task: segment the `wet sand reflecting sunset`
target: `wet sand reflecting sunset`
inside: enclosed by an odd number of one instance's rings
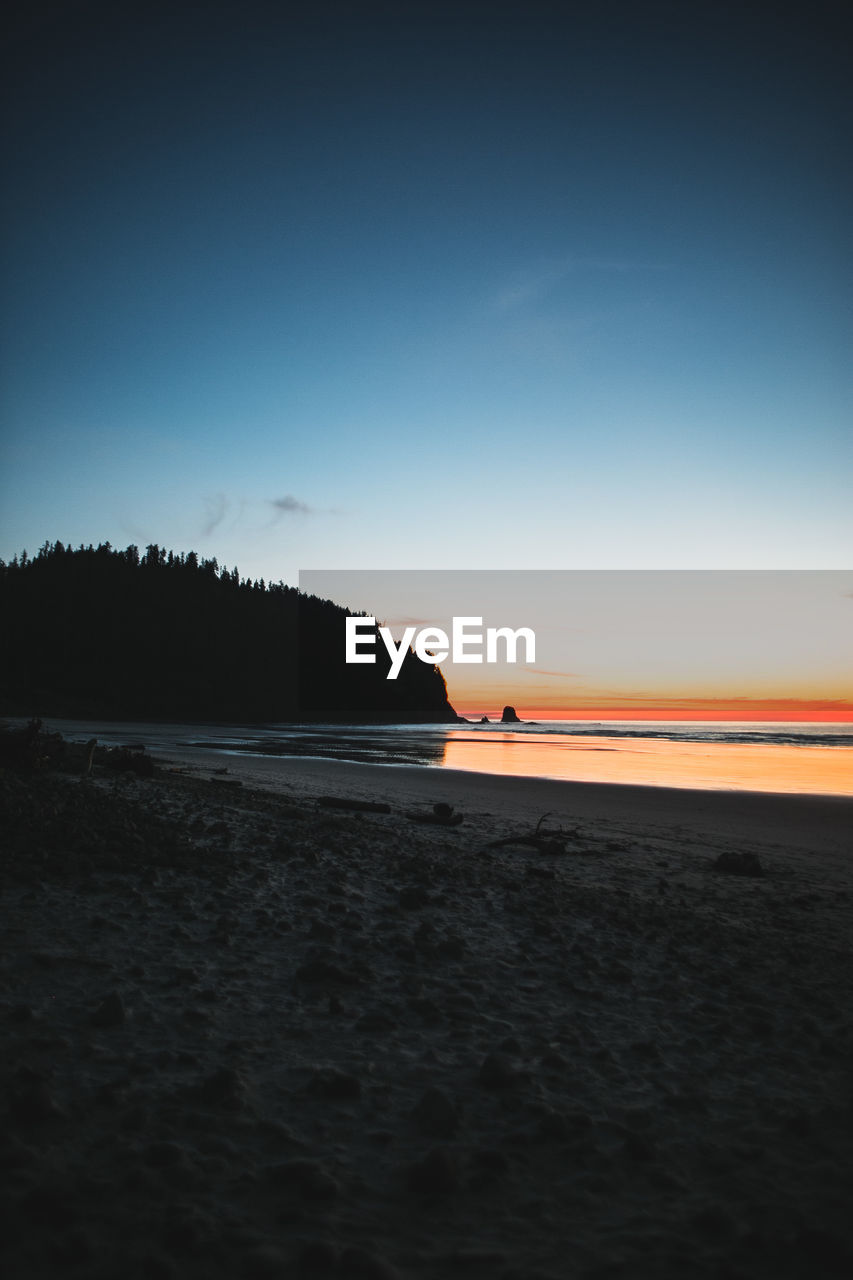
[[[461,729],[448,732],[443,766],[454,769],[514,776],[720,790],[725,789],[812,794],[853,795],[853,752],[847,747],[797,746],[766,743],[757,744],[709,743],[647,738],[622,739],[591,736],[580,739],[574,735],[522,736],[510,732],[475,736]]]

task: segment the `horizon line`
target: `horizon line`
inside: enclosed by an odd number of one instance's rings
[[[789,708],[772,710],[766,707],[729,707],[716,711],[707,707],[697,706],[692,708],[650,707],[641,711],[631,706],[588,709],[541,707],[504,703],[513,706],[520,719],[552,720],[582,722],[630,721],[639,722],[683,722],[756,723],[853,724],[853,707],[835,708],[812,708],[808,714],[804,709]],[[499,722],[503,710],[481,706],[455,708],[460,716],[471,717],[489,716],[490,722]]]

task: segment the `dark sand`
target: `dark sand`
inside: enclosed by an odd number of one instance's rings
[[[847,853],[853,801],[571,784],[426,770],[228,757],[227,764],[205,752],[181,762],[186,772],[153,779],[0,776],[8,850],[2,865],[3,945],[0,971],[5,1133],[0,1143],[5,1213],[0,1240],[8,1276],[163,1277],[504,1277],[816,1277],[849,1275],[853,1261],[850,1229],[853,863]],[[390,803],[391,814],[356,814],[322,808],[315,797],[334,794]],[[405,816],[443,800],[466,814],[461,827],[417,824]],[[725,851],[758,853],[764,876],[721,874],[712,864]],[[549,849],[493,841],[531,833],[542,814],[563,833]]]
[[[188,748],[168,751],[168,755],[209,774],[213,767],[227,766],[229,776],[251,786],[261,786],[295,798],[303,792],[383,799],[392,797],[401,805],[429,805],[443,801],[493,817],[536,821],[545,812],[553,813],[556,822],[584,821],[622,823],[665,831],[689,830],[699,839],[730,836],[767,845],[777,842],[817,853],[853,853],[853,797],[697,790],[553,780],[485,774],[448,769],[411,766],[384,766],[304,758],[252,757]]]

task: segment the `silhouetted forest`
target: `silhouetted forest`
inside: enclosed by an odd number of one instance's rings
[[[24,553],[9,564],[0,561],[0,710],[7,714],[51,716],[221,721],[447,722],[455,719],[440,670],[409,656],[395,682],[385,679],[390,662],[382,642],[377,639],[375,665],[347,665],[344,660],[344,608],[279,583],[252,581],[195,554],[175,555],[152,543],[141,555],[136,545],[119,552],[108,544],[71,549],[58,542],[44,545],[33,559]]]

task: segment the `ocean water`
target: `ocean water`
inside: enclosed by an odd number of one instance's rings
[[[97,737],[104,743],[142,743],[162,751],[200,749],[219,755],[281,757],[283,769],[288,758],[303,757],[395,767],[420,766],[575,781],[812,794],[853,795],[853,724],[812,723],[585,721],[553,720],[508,726],[497,723],[453,725],[251,725],[241,726],[51,722],[68,737]]]

